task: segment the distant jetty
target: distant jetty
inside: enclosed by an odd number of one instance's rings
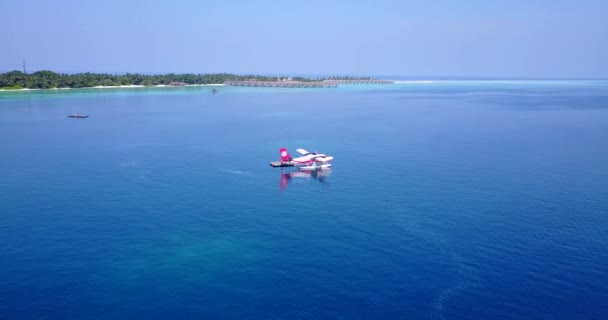
[[[323,81],[268,81],[248,80],[246,81],[228,81],[224,82],[224,85],[231,86],[258,87],[270,87],[293,88],[324,88],[337,87],[337,84]]]
[[[351,80],[333,80],[311,81],[296,81],[288,80],[266,81],[251,80],[239,81],[228,81],[224,82],[224,85],[231,86],[258,87],[267,87],[290,88],[334,88],[341,84],[391,84],[395,82],[391,80],[361,79],[353,79]]]
[[[392,84],[395,82],[391,80],[364,79],[354,79],[352,80],[323,80],[324,83],[329,83],[338,85],[339,84]]]

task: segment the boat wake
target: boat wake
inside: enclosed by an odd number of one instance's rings
[[[453,245],[440,234],[415,222],[410,222],[410,227],[409,232],[413,233],[431,243],[438,250],[440,255],[450,262],[453,276],[449,284],[439,290],[438,294],[433,300],[432,305],[433,311],[430,317],[431,319],[444,320],[443,312],[445,303],[456,294],[463,289],[472,285],[478,281],[478,271],[473,262],[468,260],[454,249]]]
[[[162,147],[166,146],[165,144],[155,143],[132,143],[130,144],[122,144],[111,147],[112,150],[126,150],[139,149],[157,147]]]
[[[237,175],[251,177],[255,177],[255,173],[254,175],[252,172],[236,170],[226,169],[220,168],[219,171]]]
[[[442,320],[446,319],[443,317],[444,303],[459,291],[469,286],[478,279],[478,271],[461,255],[453,249],[453,247],[444,240],[441,240],[441,236],[432,231],[428,232],[434,236],[432,238],[442,255],[447,256],[454,266],[454,283],[445,287],[440,290],[438,296],[434,299],[433,304],[434,312],[431,317],[433,319]]]

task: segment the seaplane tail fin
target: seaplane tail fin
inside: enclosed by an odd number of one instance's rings
[[[284,148],[280,148],[280,152],[281,162],[284,162],[291,161],[291,157],[289,153],[286,148],[282,147]]]

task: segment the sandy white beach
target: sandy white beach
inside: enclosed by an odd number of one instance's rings
[[[109,86],[96,86],[92,87],[72,88],[54,88],[44,89],[32,88],[10,89],[0,89],[0,92],[28,91],[37,90],[59,90],[82,89],[105,89],[128,88],[148,88],[173,87],[177,88],[182,87],[199,87],[224,86],[224,84],[187,84],[183,86],[159,85],[150,86],[138,85],[131,85]]]

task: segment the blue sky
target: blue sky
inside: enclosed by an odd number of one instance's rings
[[[602,0],[512,0],[496,1],[488,0],[316,1],[216,1],[176,0],[170,1],[57,0],[53,1],[0,1],[0,10],[4,28],[0,58],[0,71],[20,69],[24,57],[30,71],[46,69],[62,72],[220,72],[274,74],[329,74],[484,77],[583,78],[608,78],[608,1]]]

